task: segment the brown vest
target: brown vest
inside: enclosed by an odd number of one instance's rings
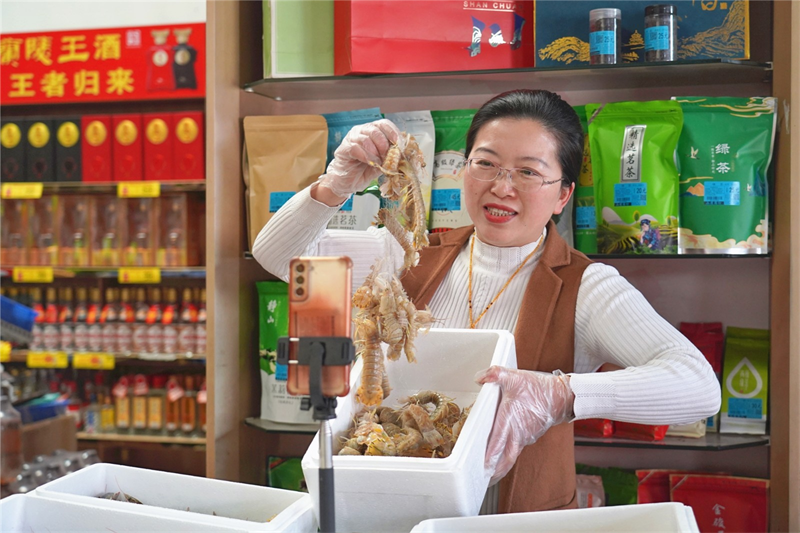
[[[566,373],[572,372],[574,364],[574,324],[577,295],[584,270],[591,262],[586,256],[569,247],[559,235],[554,224],[550,222],[547,227],[547,236],[543,253],[528,283],[514,334],[516,347],[518,368],[548,372],[559,369]],[[500,513],[523,512],[575,507],[575,470],[573,425],[566,423],[552,428],[534,444],[524,448],[514,467],[501,482],[499,508]],[[421,308],[428,304],[461,250],[473,232],[473,226],[430,235],[430,246],[421,251],[419,265],[409,270],[401,279],[406,291],[417,307]]]

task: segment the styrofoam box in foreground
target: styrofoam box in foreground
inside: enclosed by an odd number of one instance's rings
[[[197,524],[206,524],[248,531],[299,533],[316,532],[317,528],[310,496],[305,493],[246,484],[104,463],[97,463],[45,484],[34,491],[35,496],[136,513],[174,519]],[[98,498],[105,493],[121,491],[141,501],[144,505]]]
[[[0,500],[0,533],[57,533],[61,532],[84,533],[108,533],[112,531],[116,533],[165,532],[249,533],[245,528],[230,528],[214,524],[206,524],[162,517],[99,506],[40,497],[30,493],[9,496]]]
[[[653,532],[700,533],[691,508],[680,503],[657,503],[651,504],[616,506],[594,508],[480,516],[469,518],[430,519],[420,522],[410,533],[470,533],[503,531],[509,533],[534,531],[538,533],[557,532],[638,533],[644,531]]]
[[[495,384],[477,385],[473,379],[477,372],[492,365],[516,368],[516,355],[513,335],[506,331],[491,330],[433,329],[418,337],[416,343],[417,362],[387,361],[385,366],[393,392],[383,401],[383,405],[396,406],[400,399],[423,390],[433,390],[450,397],[462,408],[474,404],[450,456],[446,458],[423,458],[376,456],[338,456],[333,457],[335,496],[336,532],[351,532],[409,531],[414,525],[427,518],[477,515],[488,486],[489,475],[484,468],[484,457],[499,398],[499,387]],[[339,400],[335,419],[330,422],[334,438],[334,454],[339,451],[341,439],[362,407],[354,400],[361,368],[360,359],[353,368],[350,395]],[[302,468],[317,514],[319,497],[319,432],[303,457]]]

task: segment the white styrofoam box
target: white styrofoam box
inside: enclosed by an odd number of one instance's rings
[[[622,533],[626,532],[637,533],[644,531],[655,532],[672,532],[700,533],[691,508],[680,503],[655,503],[593,508],[493,515],[486,515],[468,518],[429,519],[421,522],[411,530],[411,533],[470,533],[503,531],[504,532],[575,532]]]
[[[389,406],[399,405],[399,399],[424,390],[433,390],[450,397],[462,408],[475,402],[450,456],[445,458],[378,457],[374,456],[334,456],[333,461],[335,489],[336,530],[340,532],[363,531],[409,531],[415,524],[427,518],[477,515],[491,476],[484,468],[484,457],[499,398],[499,388],[496,384],[478,385],[473,380],[477,372],[492,365],[516,368],[516,355],[513,335],[507,331],[489,330],[433,329],[417,338],[416,345],[417,362],[387,361],[385,366],[393,391],[382,403]],[[340,437],[346,433],[355,416],[362,408],[355,400],[361,368],[360,359],[353,368],[350,395],[339,400],[335,419],[330,422],[334,438],[334,453],[339,452]],[[302,459],[303,473],[315,506],[315,515],[319,510],[319,432]]]
[[[317,528],[310,496],[306,493],[145,469],[104,463],[97,463],[40,486],[33,493],[40,497],[79,503],[196,523],[203,523],[250,531],[298,533],[316,532]],[[141,501],[143,505],[98,498],[103,493],[121,491]]]
[[[28,493],[9,496],[0,500],[0,533],[60,532],[105,533],[112,531],[118,533],[169,532],[247,533],[248,529],[222,527],[217,524],[207,524],[167,518],[92,505],[87,505],[41,497]]]

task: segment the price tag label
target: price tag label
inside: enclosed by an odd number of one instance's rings
[[[161,272],[159,268],[150,268],[135,267],[131,268],[120,268],[118,272],[118,282],[125,284],[157,284],[161,282]]]
[[[2,199],[38,199],[42,197],[43,189],[43,183],[4,183],[2,186]]]
[[[118,198],[155,198],[160,196],[160,182],[154,181],[144,181],[140,182],[122,182],[118,184],[117,191]]]
[[[73,368],[78,369],[111,370],[115,368],[115,358],[113,354],[105,353],[98,353],[88,352],[86,353],[76,353],[73,357]]]
[[[11,356],[11,343],[4,341],[0,341],[0,363],[5,363],[10,362]]]
[[[14,282],[21,283],[52,283],[54,276],[52,267],[14,267],[12,271],[12,278]]]
[[[49,352],[37,352],[33,351],[27,353],[27,366],[30,368],[68,368],[68,357],[66,353],[61,351]]]

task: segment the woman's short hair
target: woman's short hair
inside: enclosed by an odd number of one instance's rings
[[[557,154],[562,171],[562,178],[567,181],[566,185],[575,183],[579,175],[583,157],[584,133],[579,119],[574,109],[557,94],[546,90],[519,89],[499,94],[483,104],[474,116],[466,136],[466,156],[470,154],[479,130],[489,121],[505,118],[536,120],[556,139],[558,150]]]

